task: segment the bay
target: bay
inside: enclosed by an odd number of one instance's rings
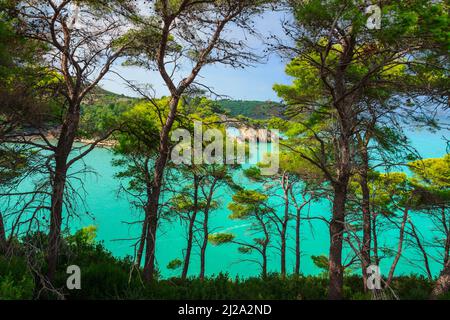
[[[96,173],[81,175],[86,194],[86,209],[80,211],[80,217],[71,222],[72,231],[91,225],[97,226],[97,240],[102,241],[107,249],[119,258],[134,254],[133,239],[138,237],[140,231],[139,224],[129,224],[142,218],[141,213],[131,206],[127,198],[119,194],[120,182],[113,177],[120,169],[112,165],[113,153],[105,148],[96,148],[84,159],[84,163]],[[257,276],[260,271],[259,266],[253,263],[241,260],[247,257],[239,253],[236,246],[226,245],[217,247],[210,245],[207,250],[206,271],[208,275],[216,275],[220,273],[227,273],[233,277],[238,276],[242,277]],[[186,242],[185,235],[185,227],[177,221],[169,222],[162,221],[157,236],[157,251],[156,255],[158,268],[163,277],[177,276],[181,271],[166,269],[167,263],[176,258],[182,259]],[[329,238],[327,226],[323,221],[309,221],[302,224],[302,253],[301,270],[303,274],[313,275],[322,272],[313,263],[310,257],[314,255],[328,255]],[[220,190],[216,198],[220,204],[220,208],[212,213],[210,228],[216,232],[233,232],[239,237],[251,237],[247,230],[248,224],[244,221],[233,221],[228,218],[229,212],[227,205],[231,199],[232,193],[228,190]],[[445,155],[447,146],[442,137],[448,136],[448,132],[409,131],[408,135],[413,145],[424,158],[441,157]],[[420,269],[411,262],[418,253],[411,250],[406,250],[397,270],[399,274],[419,273]],[[329,217],[330,209],[329,203],[324,201],[312,205],[307,209],[309,215]],[[420,216],[416,222],[418,227],[425,237],[433,237],[433,226]],[[279,258],[277,250],[272,248],[269,257],[269,271],[274,272],[279,271]],[[191,261],[189,274],[193,276],[198,275],[200,258],[196,248]],[[294,245],[293,239],[294,233],[291,229],[291,238],[288,242],[291,248],[287,256],[288,272],[293,270],[295,259],[292,249]],[[396,235],[394,230],[381,239],[382,244],[396,249]],[[243,176],[242,172],[238,172],[235,177],[237,183],[251,188],[252,184]],[[390,259],[385,259],[381,265],[381,271],[388,272]],[[437,274],[441,267],[436,263],[432,263],[433,273]],[[282,210],[282,206],[277,206],[276,200],[271,200],[273,206]],[[85,210],[90,214],[82,214]]]

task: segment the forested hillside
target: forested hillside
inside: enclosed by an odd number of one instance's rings
[[[139,102],[139,99],[116,94],[103,89],[100,87],[96,87],[95,91],[85,100],[81,107],[81,112],[80,135],[87,138],[96,137],[106,133],[111,127],[112,129],[124,112],[131,110],[134,105]]]
[[[103,89],[101,87],[97,87],[81,106],[81,112],[80,135],[87,137],[97,136],[103,133],[109,128],[113,127],[114,122],[125,112],[130,110],[133,106],[145,100],[141,98],[134,98],[116,94]],[[275,117],[281,117],[283,113],[283,109],[282,104],[268,101],[226,100],[219,100],[211,102],[215,105],[214,110],[215,114],[223,114],[232,117],[237,117],[242,116],[250,119],[259,120],[266,120]]]
[[[283,106],[279,103],[268,101],[256,101],[234,100],[218,100],[217,102],[230,116],[235,117],[240,115],[246,117],[257,120],[266,119],[273,117],[280,117],[283,113]]]

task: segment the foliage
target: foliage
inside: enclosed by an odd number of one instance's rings
[[[262,101],[254,101],[232,100],[219,100],[218,105],[224,110],[226,114],[232,117],[244,116],[248,118],[260,120],[267,119],[274,117],[282,116],[283,107],[278,103],[273,102],[269,101],[264,102]]]
[[[0,185],[5,186],[12,184],[14,184],[15,180],[21,176],[25,171],[28,167],[31,159],[33,157],[33,153],[19,146],[10,146],[8,147],[0,148]]]
[[[190,299],[210,300],[215,299],[237,299],[264,300],[268,299],[297,300],[320,300],[326,298],[328,280],[322,277],[308,276],[288,276],[284,279],[277,274],[269,274],[264,279],[257,277],[231,279],[227,274],[221,274],[201,280],[197,278],[190,278],[183,280],[176,278],[154,281],[146,286],[141,282],[139,272],[130,260],[114,258],[102,245],[91,241],[94,228],[87,227],[66,238],[70,239],[65,247],[61,265],[75,264],[81,267],[82,290],[65,291],[67,299],[169,299],[173,300]],[[8,258],[0,257],[0,299],[33,299],[35,282],[28,269],[25,258],[21,257]],[[429,296],[432,288],[432,282],[422,277],[412,275],[395,278],[391,286],[401,299],[423,299]],[[365,294],[362,289],[360,276],[345,275],[345,299],[370,299],[370,295]],[[67,276],[66,270],[60,269],[58,273],[58,281],[63,285]],[[327,258],[316,257],[322,267]]]
[[[8,258],[0,256],[0,300],[27,300],[33,298],[34,290],[34,280],[27,266],[25,258],[17,257]]]
[[[85,227],[78,231],[72,236],[68,236],[67,238],[67,242],[71,245],[83,244],[92,245],[95,243],[97,228],[98,227],[92,226],[87,226],[89,227]]]
[[[107,133],[111,129],[119,127],[124,113],[130,110],[139,100],[121,95],[119,95],[97,88],[86,100],[81,107],[81,116],[79,134],[81,137],[92,138],[100,137]]]
[[[311,256],[311,260],[312,259],[315,266],[320,269],[324,272],[328,272],[329,266],[329,261],[327,257],[322,255],[320,256]]]
[[[413,171],[414,175],[414,179],[420,182],[428,185],[438,189],[446,188],[450,188],[450,154],[446,154],[443,158],[434,158],[419,160],[409,163],[409,168]]]
[[[426,261],[428,252],[443,248],[445,253],[438,259],[430,255],[430,261],[447,263],[450,244],[448,210],[450,206],[450,155],[433,159],[422,159],[412,151],[403,130],[403,123],[423,125],[432,130],[445,126],[438,118],[448,109],[448,62],[449,36],[448,3],[438,0],[382,1],[382,30],[369,30],[366,25],[365,1],[343,0],[286,1],[294,20],[282,24],[293,41],[293,48],[281,46],[281,51],[294,54],[285,71],[293,82],[273,86],[283,104],[269,101],[212,100],[203,96],[209,87],[195,80],[203,66],[220,63],[232,67],[244,67],[260,60],[249,51],[245,42],[219,34],[228,21],[254,35],[253,26],[249,19],[265,1],[156,1],[150,17],[143,17],[131,1],[76,1],[92,19],[109,16],[114,23],[100,23],[102,28],[115,29],[126,19],[135,26],[119,37],[108,36],[110,30],[95,32],[94,24],[85,30],[64,27],[71,9],[68,2],[63,4],[58,14],[44,3],[32,1],[34,8],[18,1],[0,0],[0,187],[15,189],[30,170],[47,174],[41,181],[50,187],[23,194],[17,203],[18,229],[24,228],[20,219],[35,210],[31,223],[42,224],[40,211],[49,210],[56,237],[49,236],[42,231],[30,232],[22,239],[7,241],[12,213],[2,215],[0,234],[1,250],[12,243],[8,256],[0,256],[0,299],[32,299],[39,290],[40,276],[53,268],[46,263],[59,261],[56,277],[48,275],[56,288],[65,288],[66,266],[73,264],[82,266],[82,291],[60,290],[70,299],[320,299],[326,298],[328,281],[324,275],[342,274],[342,242],[351,241],[349,231],[339,230],[346,225],[373,238],[384,229],[399,228],[393,222],[400,211],[404,212],[405,247],[416,243]],[[64,232],[59,253],[47,261],[52,248],[58,248],[62,208],[76,210],[71,202],[72,154],[74,137],[97,138],[111,134],[116,143],[114,165],[120,169],[115,176],[124,183],[121,189],[144,214],[141,253],[147,251],[158,230],[159,218],[181,217],[191,219],[191,243],[199,244],[198,234],[204,233],[203,259],[207,241],[213,245],[234,244],[247,261],[259,263],[263,270],[263,278],[233,279],[223,274],[204,279],[153,279],[153,274],[142,281],[143,270],[129,257],[117,258],[96,240],[96,227],[90,226],[72,234]],[[283,134],[279,174],[267,179],[261,175],[262,164],[243,170],[244,176],[262,187],[251,191],[233,181],[234,166],[221,163],[177,166],[165,158],[172,148],[169,134],[180,127],[193,133],[195,121],[203,121],[203,130],[214,129],[226,133],[224,120],[230,117],[253,126],[279,129]],[[314,266],[323,272],[319,277],[268,274],[268,256],[275,247],[272,234],[277,231],[289,239],[293,205],[297,211],[297,250],[300,257],[300,227],[301,215],[296,196],[301,196],[303,201],[329,199],[334,204],[330,225],[330,256],[312,256]],[[172,96],[144,99],[117,95],[96,86],[118,56],[120,50],[125,65],[159,71]],[[216,191],[223,187],[235,191],[229,206],[230,220],[246,220],[247,232],[237,235],[230,233],[210,233],[207,214],[220,207]],[[433,283],[431,272],[428,279],[413,275],[394,278],[391,286],[402,299],[423,299],[429,296]],[[437,229],[431,242],[414,230],[412,215],[426,212]],[[360,277],[349,275],[351,266],[345,269],[344,298],[365,299]],[[279,181],[284,189],[285,220],[281,219],[279,205],[270,206],[278,191]],[[61,132],[57,144],[45,138],[49,128]],[[167,264],[167,269],[176,270],[184,264],[178,257]],[[48,37],[48,24],[62,26],[55,37]],[[194,64],[191,75],[181,76],[186,61]],[[40,148],[49,160],[39,162],[35,148]],[[392,254],[392,248],[377,247],[377,252]],[[410,172],[392,172],[400,165],[407,167]],[[317,219],[327,220],[330,214],[323,211]],[[23,140],[10,140],[13,132]],[[46,16],[53,11],[56,15],[53,20]],[[355,252],[355,266],[361,260]],[[254,258],[259,252],[262,262]],[[41,140],[34,139],[38,130]],[[282,41],[273,37],[277,46]],[[55,246],[47,244],[50,237]]]
[[[183,261],[177,258],[178,259],[175,259],[169,262],[167,266],[167,269],[171,270],[175,270],[179,268],[183,265]]]
[[[254,190],[241,190],[236,193],[233,197],[233,202],[229,204],[228,208],[233,212],[230,216],[230,219],[248,219],[254,214],[258,215],[266,212],[267,206],[266,208],[265,203],[268,198],[268,196]]]
[[[230,233],[213,233],[215,234],[210,234],[208,238],[209,242],[210,242],[214,245],[219,245],[223,244],[228,243],[234,240],[235,237],[236,236]]]

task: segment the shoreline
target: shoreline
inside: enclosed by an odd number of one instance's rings
[[[97,143],[96,147],[105,148],[113,148],[119,143],[115,140],[107,140],[109,139]],[[77,138],[76,137],[75,142],[84,144],[89,145],[93,144],[97,141],[94,139],[81,138]]]
[[[97,143],[96,147],[107,148],[111,148],[115,147],[118,143],[118,141],[116,140],[111,139],[107,139],[105,140]],[[58,130],[48,130],[44,135],[47,140],[52,141],[56,141],[58,140],[59,132]],[[97,140],[96,138],[90,138],[76,137],[74,141],[76,143],[81,143],[86,145],[90,145],[94,144]],[[42,139],[40,136],[36,135],[31,137],[32,140],[37,140]]]

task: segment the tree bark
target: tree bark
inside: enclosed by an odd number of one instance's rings
[[[343,184],[335,187],[335,192],[333,202],[333,216],[330,225],[330,240],[329,263],[329,285],[328,298],[331,300],[339,300],[343,298],[343,275],[342,258],[343,238],[345,218],[345,205],[347,197],[347,184]]]
[[[376,229],[377,223],[377,214],[375,213],[373,213],[371,219],[372,226],[371,224],[373,243],[373,255],[374,263],[377,265],[379,265],[380,259],[379,260],[378,247],[378,242],[377,227]]]
[[[280,233],[281,246],[280,250],[281,268],[281,275],[284,280],[286,277],[286,238],[289,216],[289,184],[288,177],[285,173],[282,184],[284,192],[284,214],[282,222],[281,235]]]
[[[260,224],[262,230],[264,235],[264,239],[262,239],[261,244],[261,249],[260,254],[261,252],[263,262],[262,263],[262,277],[265,278],[267,277],[267,248],[270,241],[270,236],[269,231],[263,218],[260,214],[256,213],[256,218]]]
[[[263,279],[267,278],[267,246],[268,245],[264,244],[262,250],[262,256],[263,260],[262,269],[262,277]]]
[[[399,241],[396,255],[392,264],[390,270],[387,281],[386,282],[386,287],[388,287],[391,283],[393,279],[394,273],[399,260],[401,256],[403,250],[403,246],[406,223],[408,218],[409,213],[409,209],[406,208],[404,211],[401,226],[400,225]]]
[[[145,215],[144,221],[142,227],[141,235],[139,243],[139,245],[136,257],[136,264],[139,268],[141,266],[142,260],[143,255],[146,241],[148,228],[148,222],[147,217],[149,216],[147,212],[148,210],[148,203],[145,209],[146,214]]]
[[[7,244],[5,227],[2,214],[0,212],[0,254],[5,254],[7,250]]]
[[[68,110],[68,114],[62,127],[58,142],[55,151],[55,169],[52,181],[51,210],[49,238],[47,253],[47,275],[48,279],[52,284],[56,271],[61,239],[62,216],[64,201],[64,193],[66,185],[68,166],[67,162],[72,149],[78,127],[80,115],[80,105],[71,105]]]
[[[206,256],[206,251],[208,243],[209,231],[208,222],[209,224],[209,213],[214,192],[217,181],[215,178],[210,188],[210,190],[208,196],[204,213],[203,228],[203,240],[201,248],[200,257],[200,273],[199,278],[203,281],[205,277],[205,268],[206,262],[205,264]]]
[[[158,218],[158,204],[155,195],[152,195],[152,204],[149,208],[148,217],[147,228],[145,236],[145,240],[146,244],[145,249],[145,259],[143,273],[144,278],[147,283],[149,283],[154,279],[155,267],[155,253],[157,232]]]
[[[188,234],[187,244],[186,251],[183,268],[181,277],[184,281],[187,277],[191,255],[193,243],[194,233],[194,229],[198,211],[198,199],[199,185],[199,181],[198,177],[194,174],[194,196],[193,207],[194,205],[192,216],[189,217]]]
[[[296,211],[296,217],[295,238],[295,242],[296,240],[295,247],[295,267],[294,271],[295,275],[300,275],[301,250],[300,245],[301,237],[300,239],[301,231],[301,209],[297,208]]]
[[[201,248],[200,257],[200,270],[199,279],[203,281],[205,277],[206,252],[208,241],[209,232],[208,230],[209,212],[205,210],[203,225],[203,240]]]
[[[161,131],[160,137],[159,154],[155,164],[154,176],[151,189],[151,199],[147,216],[148,226],[146,236],[146,250],[143,274],[144,272],[144,278],[147,282],[151,282],[154,278],[155,264],[155,256],[156,238],[158,219],[159,202],[164,174],[169,155],[169,134],[173,125],[177,111],[178,101],[179,103],[179,97],[172,97],[172,99],[169,106],[170,110],[165,124]]]
[[[430,267],[429,262],[428,255],[421,241],[414,225],[412,221],[410,219],[409,221],[411,228],[412,234],[416,241],[418,247],[424,259],[425,271],[426,269],[427,275],[429,280],[433,280],[433,278]]]
[[[370,191],[368,186],[367,171],[364,171],[361,175],[361,179],[360,183],[362,191],[362,202],[363,224],[363,240],[361,254],[361,261],[363,280],[364,290],[367,291],[367,278],[368,280],[367,269],[371,262],[371,257],[370,253],[371,249],[371,223],[370,200]]]
[[[447,223],[447,219],[445,209],[446,211],[446,207],[442,207],[441,210],[441,219],[446,237],[444,248],[444,266],[446,265],[449,260],[450,248],[450,232],[449,227]]]
[[[446,239],[444,251],[444,268],[436,282],[431,294],[429,298],[433,300],[438,299],[438,297],[446,293],[450,290],[450,261],[449,257],[450,243],[450,235],[446,217],[445,212],[445,206],[441,210],[441,215],[442,221],[446,235]]]
[[[47,256],[48,271],[47,274],[48,279],[51,283],[53,282],[57,267],[57,263],[61,238],[62,217],[64,192],[67,172],[64,166],[65,160],[61,160],[57,162],[55,176],[53,183],[53,187],[51,201],[51,213],[49,237]]]
[[[430,299],[434,300],[439,298],[438,297],[448,292],[450,288],[450,261],[449,259],[444,267],[444,268],[435,284],[435,285],[430,296]]]
[[[306,199],[306,192],[302,193],[303,204],[298,204],[293,191],[293,184],[290,188],[291,198],[296,210],[295,223],[295,260],[294,275],[300,275],[301,257],[301,213],[303,209],[312,199],[308,201]]]
[[[354,102],[352,95],[348,95],[346,87],[347,77],[346,73],[353,56],[356,42],[354,36],[351,34],[342,39],[342,44],[343,48],[334,78],[335,83],[332,95],[334,108],[336,109],[338,117],[339,132],[335,142],[336,170],[336,177],[332,183],[334,194],[332,214],[332,219],[330,225],[330,242],[329,265],[329,283],[328,298],[331,300],[339,300],[343,298],[343,270],[342,261],[343,235],[345,228],[346,205],[349,181],[351,176],[351,171],[352,161],[351,150],[354,134],[355,113],[352,109]]]
[[[371,140],[372,132],[374,130],[376,118],[373,118],[372,121],[366,124],[366,131],[364,135],[356,134],[361,160],[361,164],[359,184],[360,184],[362,196],[362,203],[361,203],[363,223],[363,235],[361,253],[361,262],[364,292],[368,291],[367,282],[368,278],[367,269],[371,263],[371,244],[372,240],[371,221],[371,214],[370,191],[368,180],[369,170],[370,170],[369,163],[369,156],[368,147]]]

